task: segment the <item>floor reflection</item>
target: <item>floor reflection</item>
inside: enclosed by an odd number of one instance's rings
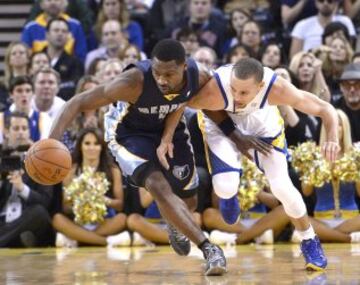
[[[14,250],[0,249],[0,284],[12,285],[33,284],[88,284],[94,285],[117,284],[158,284],[162,285],[183,284],[229,285],[236,284],[312,284],[359,284],[360,268],[358,264],[359,246],[334,244],[324,246],[330,263],[326,273],[317,272],[309,274],[303,270],[304,263],[297,246],[287,245],[274,245],[260,246],[256,245],[232,247],[223,247],[228,260],[228,274],[220,277],[209,277],[203,276],[203,259],[201,251],[194,247],[188,257],[178,257],[169,247],[135,248],[100,248],[46,249]]]

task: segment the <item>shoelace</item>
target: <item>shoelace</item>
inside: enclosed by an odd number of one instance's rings
[[[217,247],[211,245],[207,247],[205,247],[206,257],[206,259],[211,263],[217,260],[221,259],[221,255]]]

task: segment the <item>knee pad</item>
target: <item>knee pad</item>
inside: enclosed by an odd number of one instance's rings
[[[238,172],[225,172],[216,174],[212,177],[212,181],[214,190],[218,197],[225,199],[228,199],[234,196],[238,191],[240,180],[240,176]]]
[[[297,219],[305,215],[307,211],[306,212],[306,207],[301,195],[291,182],[290,178],[278,177],[273,179],[269,179],[269,182],[271,190],[274,195],[282,204],[286,213],[289,217]]]

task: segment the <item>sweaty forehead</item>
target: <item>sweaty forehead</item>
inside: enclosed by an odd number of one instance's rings
[[[152,69],[157,72],[175,71],[178,71],[179,67],[179,65],[177,65],[175,60],[167,61],[161,61],[156,58],[154,58],[152,62]]]

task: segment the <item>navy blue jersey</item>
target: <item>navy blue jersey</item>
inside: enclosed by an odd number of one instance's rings
[[[152,74],[151,65],[151,60],[139,61],[135,66],[142,71],[144,76],[143,91],[135,104],[127,104],[120,106],[118,105],[124,115],[121,122],[128,128],[146,131],[162,131],[164,127],[164,120],[168,114],[177,110],[181,104],[189,100],[199,89],[199,71],[195,61],[191,59],[187,59],[187,69],[185,72],[186,84],[178,94],[169,94],[165,95],[160,91]]]

